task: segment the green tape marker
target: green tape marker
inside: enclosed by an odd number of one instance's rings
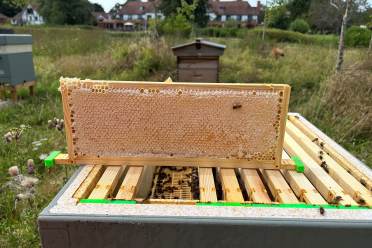
[[[293,156],[291,159],[295,162],[296,167],[296,171],[300,173],[304,173],[305,167],[305,166],[301,159],[297,156]]]
[[[97,204],[135,204],[138,203],[134,200],[118,200],[100,199],[82,199],[78,202],[82,203]]]
[[[60,154],[62,153],[59,151],[54,151],[52,152],[51,152],[49,156],[44,160],[44,163],[46,168],[50,168],[54,166],[55,164],[55,158]]]
[[[224,207],[231,206],[249,207],[258,208],[284,208],[305,209],[317,209],[321,207],[325,209],[333,209],[352,210],[372,210],[368,207],[360,206],[346,206],[338,205],[340,206],[334,205],[314,205],[302,203],[296,204],[265,204],[249,203],[245,203],[223,202],[217,202],[205,203],[199,202],[195,204],[198,206],[213,206],[217,207],[222,206],[226,206]]]

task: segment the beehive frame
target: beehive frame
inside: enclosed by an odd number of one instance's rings
[[[170,166],[168,165],[237,168],[283,168],[281,161],[286,118],[288,109],[290,86],[281,84],[274,85],[262,84],[226,84],[180,83],[105,81],[99,81],[62,78],[60,90],[62,95],[68,150],[68,159],[70,163],[79,164],[134,165]],[[151,129],[156,129],[155,135]],[[154,147],[160,142],[160,147]],[[233,136],[239,142],[235,142]]]

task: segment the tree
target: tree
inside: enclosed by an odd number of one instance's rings
[[[347,24],[349,16],[349,11],[353,2],[353,0],[346,0],[346,5],[345,10],[342,21],[340,35],[339,42],[337,59],[336,64],[336,72],[340,72],[341,71],[344,60],[345,37],[346,27],[347,29]],[[334,0],[330,0],[330,4],[335,8],[338,10],[342,7],[341,6],[342,2],[338,1],[338,3]]]
[[[26,2],[27,4],[26,0],[0,0],[0,7],[1,13],[6,15],[7,16],[12,17],[14,16],[21,11],[24,6],[25,8]]]
[[[329,0],[312,0],[310,6],[308,14],[308,21],[312,29],[319,31],[322,33],[339,33],[339,24],[341,23],[342,17],[341,12],[336,9],[330,5]]]
[[[267,26],[270,27],[282,29],[287,29],[289,26],[291,22],[290,14],[287,8],[286,4],[275,4],[267,9],[267,13],[266,15],[265,22],[267,22]]]
[[[195,23],[200,27],[206,27],[208,22],[209,18],[207,14],[208,0],[197,0],[197,4],[195,9],[194,11],[195,19]]]
[[[99,4],[98,3],[94,3],[91,5],[94,12],[105,12],[104,8]]]
[[[90,3],[86,0],[40,0],[40,11],[41,15],[45,18],[48,23],[61,25],[66,24],[70,25],[81,24],[91,24],[93,21],[93,16],[90,14],[93,10]]]
[[[311,2],[312,1],[306,0],[292,0],[288,2],[287,7],[287,8],[290,13],[291,19],[294,20],[298,18],[303,17],[307,14],[310,8]]]
[[[206,0],[162,0],[160,6],[159,5],[159,10],[167,17],[173,16],[179,14],[179,13],[178,9],[183,7],[184,6],[183,2],[188,5],[191,6],[195,6],[192,11],[192,15],[187,16],[186,15],[187,20],[191,21],[195,23],[199,26],[201,27],[205,27],[206,26],[208,21],[208,17],[206,13],[207,11],[207,7],[208,1]],[[193,20],[190,19],[191,16]]]
[[[372,35],[371,33],[371,37],[368,50],[368,55],[370,55],[372,51]],[[370,15],[370,20],[367,24],[367,25],[371,30],[372,28],[372,15]]]

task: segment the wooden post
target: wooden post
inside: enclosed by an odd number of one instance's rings
[[[353,0],[347,0],[346,3],[346,7],[342,22],[341,30],[340,34],[339,43],[337,60],[336,65],[336,72],[340,72],[342,68],[342,65],[344,61],[344,52],[345,46],[344,42],[347,25],[349,11],[352,1]]]
[[[32,86],[29,86],[29,90],[30,96],[34,97],[33,96],[35,95],[34,90],[34,85],[30,85]]]
[[[17,94],[17,90],[16,87],[12,86],[11,89],[11,97],[13,102],[16,103],[18,100]]]
[[[5,87],[2,85],[0,85],[0,100],[5,100]]]

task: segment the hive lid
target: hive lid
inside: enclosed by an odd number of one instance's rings
[[[205,40],[201,38],[199,38],[195,40],[195,41],[179,45],[172,47],[172,50],[175,56],[185,56],[212,57],[224,55],[223,54],[226,47],[225,45],[220,44]]]
[[[28,44],[32,44],[32,35],[24,34],[0,34],[0,45],[17,45]]]
[[[77,164],[139,165],[149,163],[162,165],[185,164],[203,165],[211,167],[225,165],[232,167],[243,167],[242,164],[267,164],[280,166],[281,157],[290,90],[288,85],[173,83],[96,81],[61,78],[61,89],[65,119],[69,158]]]

